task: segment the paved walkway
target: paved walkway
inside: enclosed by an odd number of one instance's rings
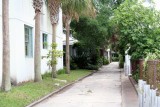
[[[68,89],[61,93],[53,96],[38,104],[34,107],[138,107],[137,98],[137,96],[133,87],[130,83],[129,85],[130,82],[128,78],[124,78],[124,80],[121,75],[120,69],[118,69],[118,63],[116,62],[114,62],[107,66],[104,66],[96,73],[89,77],[88,77],[77,83]],[[124,90],[127,91],[127,94],[123,95],[124,94],[123,87],[124,85],[126,89],[130,88],[128,89],[130,90]],[[125,99],[130,99],[129,104],[124,104],[122,103],[127,103],[128,100]],[[134,98],[134,101],[132,98],[132,94]]]

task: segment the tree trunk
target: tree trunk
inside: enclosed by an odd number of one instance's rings
[[[70,74],[70,59],[69,46],[69,42],[70,28],[70,20],[66,20],[65,26],[66,30],[66,73],[69,74]]]
[[[3,33],[2,31],[3,37],[3,59],[2,64],[3,62],[2,67],[3,72],[2,77],[2,90],[5,91],[9,91],[11,88],[10,73],[10,47],[9,32],[9,0],[2,0],[2,29]]]
[[[34,81],[36,82],[40,82],[42,80],[41,73],[41,57],[40,42],[40,11],[38,11],[36,12],[35,23],[35,46],[34,50],[35,48],[34,53],[34,66],[35,76]]]
[[[56,43],[56,32],[57,24],[52,24],[52,44],[55,43]],[[56,64],[52,64],[52,78],[56,78],[57,77],[56,70]],[[54,54],[52,52],[52,62],[55,60],[57,60]],[[53,48],[52,49],[53,51]]]

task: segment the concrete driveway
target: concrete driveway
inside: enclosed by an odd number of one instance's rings
[[[109,65],[105,66],[104,66],[96,73],[95,73],[91,76],[86,78],[79,82],[75,84],[68,89],[63,92],[53,96],[34,106],[35,107],[122,107],[123,103],[122,99],[122,89],[121,84],[122,86],[121,79],[121,73],[119,68],[118,70],[118,63],[116,62],[114,62]],[[138,107],[138,105],[133,106],[136,107]],[[129,107],[131,106],[126,106]]]

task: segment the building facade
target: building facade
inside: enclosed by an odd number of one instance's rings
[[[35,14],[34,9],[32,5],[32,0],[10,0],[9,9],[9,26],[10,34],[9,32],[10,40],[10,63],[11,83],[16,84],[29,81],[34,79],[34,49],[35,29],[35,19],[34,21]],[[50,48],[50,45],[52,41],[52,28],[50,20],[50,15],[47,7],[45,3],[44,4],[42,9],[41,20],[41,57],[46,56],[47,53]],[[57,50],[63,50],[63,41],[62,34],[63,36],[62,16],[62,10],[60,9],[59,17],[59,21],[57,29],[57,35],[56,39],[57,43]],[[2,42],[3,44],[2,37],[2,0],[0,0],[0,51],[0,84],[1,86],[2,78]],[[48,59],[45,58],[41,59],[41,73],[43,74],[48,71],[49,71],[49,66],[47,66],[47,60]],[[58,58],[57,69],[57,70],[63,68],[63,58]]]

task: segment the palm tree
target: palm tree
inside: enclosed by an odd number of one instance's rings
[[[52,45],[55,44],[56,44],[56,33],[57,29],[56,31],[57,27],[57,26],[59,19],[59,10],[61,2],[61,0],[46,0],[47,3],[49,8],[50,14],[50,18],[52,26]],[[55,78],[57,77],[56,72],[56,64],[53,63],[56,62],[57,59],[56,58],[54,54],[54,52],[52,52],[52,62],[51,60],[52,64],[51,62],[52,70],[52,77]],[[52,51],[53,49],[55,47],[52,47]]]
[[[34,68],[35,76],[34,81],[37,82],[41,81],[42,80],[41,73],[41,58],[40,43],[40,21],[41,9],[43,5],[43,1],[41,0],[33,0],[33,7],[35,10],[35,41],[34,56]]]
[[[2,79],[2,90],[5,91],[9,91],[11,88],[10,73],[10,44],[9,40],[10,42],[9,37],[9,0],[2,0],[2,29],[3,33],[2,31],[3,39],[3,62],[2,60],[3,64],[2,69],[3,70]]]
[[[62,4],[63,11],[66,11],[63,13],[71,12],[71,14],[66,14],[64,15],[65,17],[66,22],[65,23],[69,22],[68,24],[70,25],[70,22],[69,21],[71,21],[72,16],[74,16],[74,18],[78,19],[79,16],[78,16],[82,11],[83,10],[84,10],[86,6],[87,8],[87,5],[85,5],[90,3],[87,1],[91,1],[93,0],[46,0],[46,2],[49,8],[50,12],[50,18],[52,26],[52,44],[55,43],[56,43],[56,32],[57,24],[59,20],[59,10],[61,2]],[[68,63],[66,64],[67,66],[67,72],[68,74],[70,70],[69,57],[69,32],[67,29],[68,40],[67,38],[68,43],[66,51],[67,52],[66,55],[67,59],[66,57]],[[56,77],[56,65],[52,63],[52,77]],[[54,54],[52,54],[52,62],[53,62],[57,59],[54,56]],[[68,25],[65,26],[67,27],[65,28],[70,29]],[[90,10],[89,8],[92,7],[88,5],[89,7],[88,9]],[[70,17],[71,15],[71,19]],[[69,7],[71,8],[68,8]]]
[[[78,21],[80,15],[89,15],[87,16],[92,15],[92,16],[95,15],[90,13],[95,13],[95,10],[93,4],[93,0],[70,0],[70,2],[67,1],[69,0],[63,0],[62,2],[63,18],[65,20],[63,20],[65,24],[66,32],[66,73],[69,74],[70,72],[70,61],[69,46],[69,41],[70,29],[70,25],[72,18],[76,19]]]

